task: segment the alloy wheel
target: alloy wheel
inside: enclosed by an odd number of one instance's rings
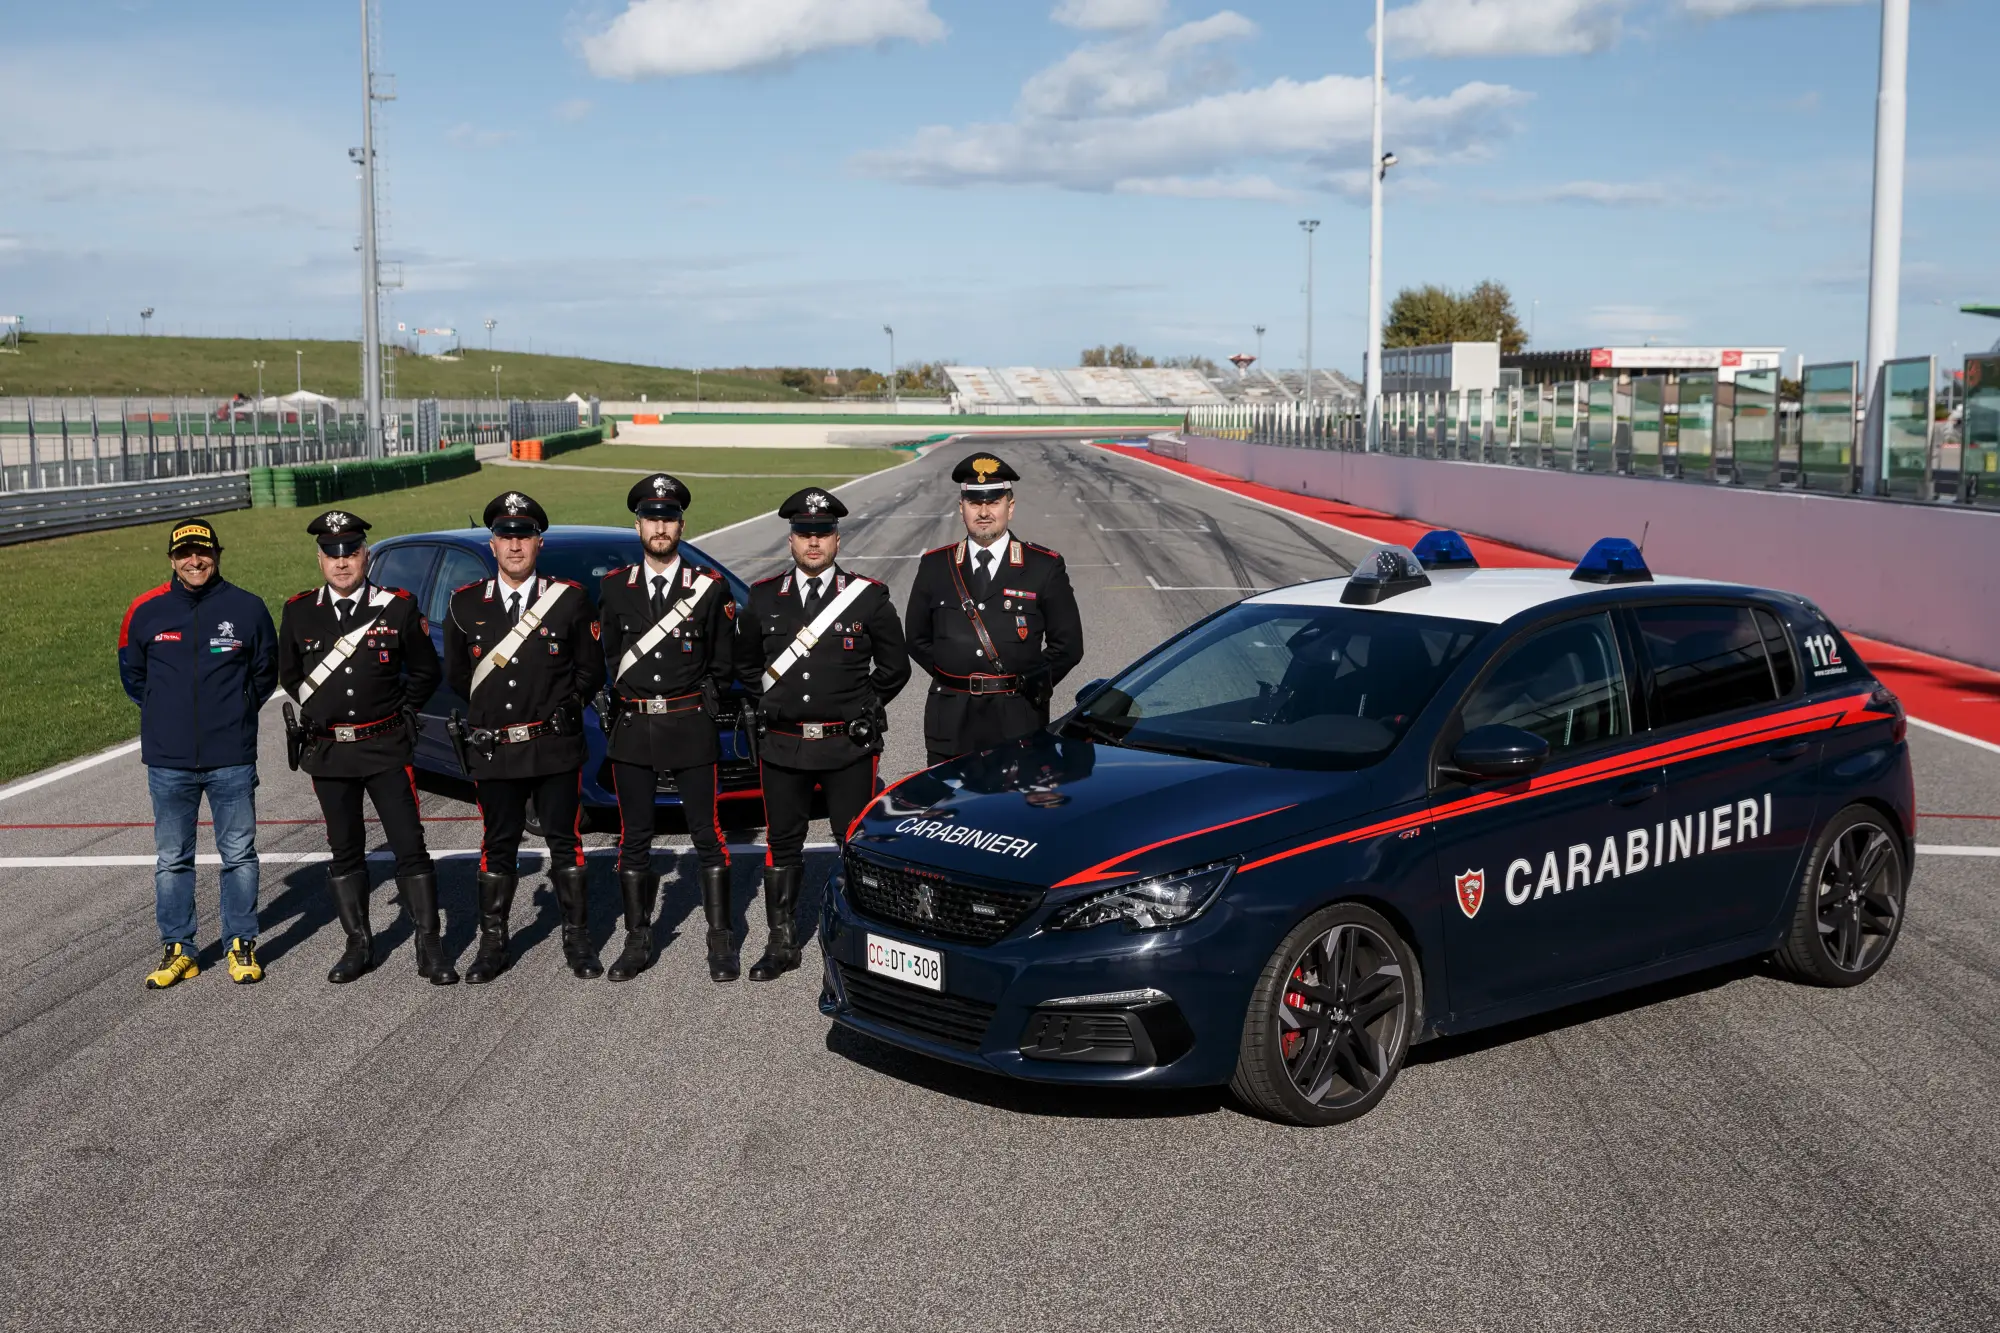
[[[1390,943],[1365,925],[1341,922],[1313,940],[1298,958],[1285,985],[1279,1007],[1281,1055],[1295,1090],[1310,1103],[1330,1110],[1367,1099],[1397,1068],[1408,1037],[1409,995],[1402,967]]]
[[[1840,834],[1823,862],[1818,889],[1816,926],[1828,959],[1844,972],[1861,972],[1873,966],[1894,941],[1901,910],[1898,857],[1887,832],[1871,822],[1863,822]]]

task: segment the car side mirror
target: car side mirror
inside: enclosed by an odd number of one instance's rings
[[[1076,704],[1081,706],[1098,693],[1109,683],[1108,678],[1097,678],[1090,681],[1075,692],[1074,699]]]
[[[1544,765],[1550,755],[1550,745],[1545,739],[1521,728],[1500,724],[1493,724],[1475,728],[1465,733],[1454,749],[1449,769],[1450,775],[1478,779],[1528,776]]]

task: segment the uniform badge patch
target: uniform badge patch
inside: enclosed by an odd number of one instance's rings
[[[1468,870],[1454,877],[1455,896],[1463,914],[1469,919],[1476,917],[1483,902],[1485,891],[1484,868],[1477,870]]]
[[[855,640],[851,637],[843,637],[843,648],[850,651],[854,649],[855,645]]]
[[[470,648],[471,656],[476,658],[480,656],[482,652],[482,647],[477,644],[473,644]]]
[[[1029,633],[1026,616],[1016,616],[1017,637],[1023,640],[1025,640]]]
[[[157,633],[153,638],[152,642],[179,642],[183,638],[180,631],[169,630]]]
[[[386,650],[378,650],[378,661],[385,664],[391,662],[391,654]]]
[[[601,626],[599,622],[593,621],[590,625],[591,634],[594,640],[601,640]]]
[[[727,619],[734,620],[737,615],[737,607],[735,601],[732,599],[724,602],[723,607],[724,614]]]
[[[424,635],[428,636],[432,630],[426,617],[420,615],[419,620],[421,631]]]

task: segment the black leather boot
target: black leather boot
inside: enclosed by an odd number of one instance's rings
[[[752,966],[749,975],[752,981],[768,981],[800,966],[801,952],[796,929],[796,912],[799,891],[804,871],[803,865],[767,868],[764,880],[764,891],[769,932],[769,939],[763,956]]]
[[[329,875],[329,883],[339,920],[346,937],[346,946],[340,958],[328,973],[328,981],[335,984],[344,984],[355,980],[373,968],[372,941],[368,912],[369,876],[365,870],[345,875]]]
[[[658,877],[649,871],[622,870],[618,873],[625,914],[626,936],[622,951],[608,971],[608,979],[615,982],[632,979],[648,968],[654,960],[652,916],[657,895]]]
[[[705,866],[699,871],[704,909],[707,922],[707,955],[710,977],[715,982],[735,981],[741,973],[730,918],[730,869],[725,865],[713,867]]]
[[[434,872],[398,877],[398,883],[404,903],[411,917],[415,932],[418,975],[439,986],[456,984],[460,978],[444,955],[438,908],[436,878]]]
[[[500,976],[508,967],[508,922],[517,881],[516,875],[481,872],[478,877],[478,891],[480,911],[480,941],[476,957],[464,976],[467,984],[484,984]]]
[[[589,942],[587,923],[587,868],[582,866],[553,867],[550,873],[563,920],[562,947],[566,963],[575,976],[582,979],[591,979],[602,975],[604,970]]]

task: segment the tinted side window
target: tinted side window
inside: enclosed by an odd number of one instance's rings
[[[415,543],[390,548],[371,557],[368,577],[381,587],[405,589],[421,601],[426,577],[437,553],[436,545]]]
[[[1545,630],[1510,650],[1467,702],[1462,713],[1465,729],[1501,723],[1527,730],[1545,739],[1555,754],[1627,735],[1631,730],[1625,679],[1610,616],[1602,614],[1564,623]]]
[[[446,617],[452,592],[470,582],[488,577],[486,567],[477,557],[466,551],[447,547],[427,602],[427,615],[435,625]]]
[[[1760,608],[1755,612],[1770,662],[1778,696],[1782,698],[1790,694],[1797,683],[1797,667],[1790,645],[1776,616],[1768,611]]]
[[[1654,726],[1668,727],[1743,708],[1775,701],[1776,691],[1760,631],[1749,607],[1718,605],[1636,607],[1634,614],[1653,674]]]

